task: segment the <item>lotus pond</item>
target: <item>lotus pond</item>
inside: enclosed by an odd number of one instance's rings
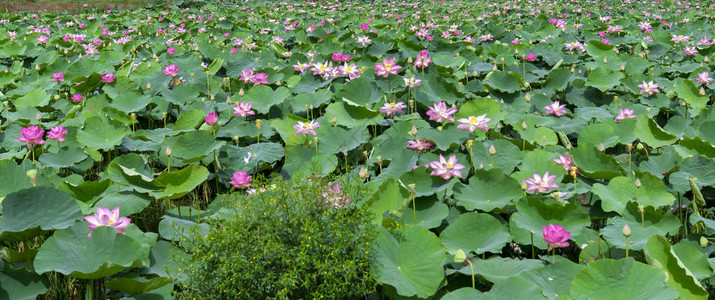
[[[714,290],[715,245],[715,110],[712,106],[715,43],[712,1],[479,1],[361,1],[217,2],[183,1],[131,10],[99,10],[89,7],[75,14],[25,12],[0,15],[0,299],[174,299],[347,298],[392,299],[707,299]]]

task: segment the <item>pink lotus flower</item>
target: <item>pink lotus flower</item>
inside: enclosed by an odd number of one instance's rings
[[[441,102],[437,103],[432,107],[425,113],[429,116],[429,120],[433,120],[437,122],[442,122],[447,120],[454,121],[453,114],[457,112],[457,108],[447,108],[445,100]]]
[[[549,251],[555,248],[566,247],[569,245],[570,233],[564,229],[562,225],[554,225],[550,223],[549,226],[543,226],[542,228],[544,241],[549,245],[547,251]]]
[[[636,86],[640,88],[641,88],[640,93],[643,94],[647,93],[650,95],[654,94],[659,92],[659,84],[652,82],[654,81],[649,81],[647,84],[644,79],[642,83],[642,84]]]
[[[252,176],[247,175],[247,171],[241,171],[237,172],[232,173],[232,180],[228,182],[235,188],[239,188],[240,189],[249,187],[251,184]]]
[[[347,62],[351,60],[351,58],[349,55],[338,52],[334,53],[331,57],[335,62]]]
[[[395,58],[385,59],[387,58],[385,58],[382,63],[379,63],[375,64],[376,72],[375,70],[376,75],[381,76],[386,78],[390,75],[397,75],[398,71],[402,69],[403,67],[396,64],[395,62]]]
[[[84,98],[81,94],[73,94],[70,99],[75,103],[77,103],[81,102]]]
[[[254,85],[259,85],[268,84],[268,75],[265,73],[258,73],[254,75],[250,80]]]
[[[52,82],[63,82],[64,80],[65,74],[61,72],[57,72],[59,73],[53,73],[52,76]]]
[[[239,76],[239,80],[245,82],[243,83],[247,83],[252,80],[254,76],[254,72],[253,69],[249,69],[245,70],[242,70],[240,75]]]
[[[404,82],[406,87],[413,88],[421,85],[421,80],[419,79],[415,79],[415,77],[413,76],[409,78],[405,77],[403,77]]]
[[[297,62],[297,64],[293,65],[293,70],[298,72],[303,73],[310,68],[310,64],[309,63],[305,63]]]
[[[426,140],[427,139],[421,138],[423,139],[418,139],[407,141],[408,144],[407,149],[411,149],[420,152],[431,149],[434,145],[433,143]]]
[[[565,156],[561,154],[559,154],[559,158],[555,159],[553,159],[553,161],[561,165],[565,170],[569,172],[573,175],[579,173],[579,169],[575,166],[572,157],[568,154]]]
[[[46,142],[42,139],[45,131],[41,129],[36,125],[32,125],[21,129],[21,135],[23,136],[16,138],[21,142],[26,142],[29,149],[34,145],[41,145]]]
[[[167,54],[172,55],[176,54],[176,52],[175,48],[170,47],[170,48],[167,49]]]
[[[638,117],[635,115],[633,110],[627,108],[625,109],[619,109],[619,113],[617,117],[616,116],[615,121],[619,122],[625,119],[631,118],[634,119]]]
[[[62,127],[64,126],[56,126],[51,128],[47,135],[47,138],[50,139],[56,140],[59,142],[61,142],[65,140],[65,136],[68,132],[67,130]]]
[[[255,113],[252,109],[252,103],[246,102],[239,102],[237,105],[232,107],[234,111],[233,114],[236,116],[247,117],[245,116],[255,115]]]
[[[94,215],[86,216],[83,218],[90,223],[89,228],[90,232],[87,237],[91,237],[92,230],[100,226],[108,226],[114,228],[117,233],[125,234],[125,229],[130,223],[130,218],[124,217],[119,217],[119,205],[111,211],[107,208],[97,207],[97,211]]]
[[[546,111],[547,115],[553,115],[560,116],[566,113],[565,106],[567,105],[560,105],[560,101],[555,101],[549,105],[544,107]]]
[[[113,82],[116,76],[112,73],[106,73],[102,75],[101,74],[100,80],[105,83],[109,83]]]
[[[532,178],[528,178],[522,181],[522,186],[527,186],[526,191],[529,192],[540,193],[544,193],[552,189],[556,189],[559,187],[553,182],[557,176],[553,175],[549,176],[548,170],[542,178],[539,174],[534,173]]]
[[[177,76],[179,71],[179,67],[178,66],[174,64],[169,64],[171,65],[167,65],[163,70],[163,73],[167,76],[173,77]]]
[[[426,50],[421,50],[417,56],[414,62],[414,66],[420,68],[424,68],[428,67],[432,60],[429,56],[429,52]]]
[[[404,102],[396,102],[398,103],[392,102],[388,103],[386,102],[379,110],[387,116],[397,115],[395,114],[399,113],[403,113],[403,109],[407,108],[407,107]]]
[[[306,122],[298,121],[297,120],[298,124],[293,126],[292,128],[296,129],[295,135],[304,134],[308,134],[317,135],[315,129],[320,127],[322,125],[321,124],[313,120],[308,123]]]
[[[689,36],[677,35],[672,35],[671,41],[675,42],[674,43],[674,44],[683,43],[687,44],[689,41]]]
[[[696,48],[697,47],[691,46],[686,46],[685,48],[684,46],[683,54],[686,56],[693,56],[697,54],[698,52]]]
[[[347,62],[343,65],[338,67],[338,72],[339,76],[348,76],[348,79],[351,80],[360,77],[361,73],[360,69],[354,63],[352,64],[348,64]]]
[[[536,60],[536,55],[533,53],[529,53],[525,56],[524,60],[525,59],[526,61],[533,62]]]
[[[709,72],[705,71],[706,72],[699,73],[697,74],[698,78],[696,80],[698,83],[706,85],[710,83],[708,82],[715,81],[715,79],[709,77]]]
[[[449,180],[452,176],[462,178],[462,174],[459,170],[466,168],[464,165],[459,164],[456,155],[450,155],[449,159],[445,159],[441,153],[439,161],[433,161],[429,163],[429,166],[434,169],[430,174],[432,176],[440,176],[445,180]]]
[[[571,42],[569,43],[565,43],[564,46],[566,50],[571,51],[577,50],[581,52],[585,52],[586,51],[584,46],[585,45],[579,42]]]
[[[207,124],[212,126],[216,124],[218,120],[218,115],[212,112],[213,113],[210,113],[204,118],[206,123]]]
[[[463,118],[456,120],[462,124],[457,125],[457,129],[473,132],[477,129],[487,132],[489,129],[487,122],[491,121],[491,118],[486,118],[486,114],[475,117],[476,116],[470,116],[467,118]]]

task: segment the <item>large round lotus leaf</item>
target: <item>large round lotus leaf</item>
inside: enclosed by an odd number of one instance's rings
[[[142,212],[147,207],[151,204],[151,197],[131,191],[126,191],[118,192],[115,191],[104,194],[94,205],[94,207],[106,207],[113,208],[120,205],[120,212],[124,215],[130,215]],[[92,210],[84,213],[92,213],[97,210],[93,208]]]
[[[490,291],[481,294],[478,290],[470,288],[462,288],[446,294],[440,299],[444,300],[463,300],[467,299],[474,300],[491,300],[514,299],[546,299],[543,294],[543,292],[539,286],[519,276],[515,276],[495,284]]]
[[[632,258],[619,259],[621,260],[605,259],[597,260],[591,263],[574,278],[570,288],[571,296],[578,299],[629,300],[638,299],[647,300],[674,299],[678,298],[678,293],[674,288],[666,285],[666,276],[656,268],[636,261]]]
[[[644,206],[660,207],[673,205],[675,197],[666,191],[666,187],[662,180],[649,173],[637,173],[641,182],[641,187],[637,188],[635,184],[636,180],[632,178],[619,176],[612,179],[607,186],[597,183],[593,187],[593,193],[599,196],[602,201],[602,207],[604,211],[608,212],[612,211],[621,214],[629,202],[636,202]]]
[[[81,144],[92,150],[112,150],[116,146],[120,145],[123,138],[131,132],[129,128],[116,122],[107,120],[97,117],[91,117],[84,121],[84,126],[77,132],[77,141]]]
[[[223,141],[216,141],[212,133],[208,131],[200,130],[191,131],[181,134],[175,141],[171,147],[173,156],[182,159],[186,162],[195,162],[200,160],[222,147],[226,143]]]
[[[618,143],[618,136],[614,135],[615,131],[614,126],[611,122],[605,122],[603,123],[597,123],[591,124],[587,126],[579,133],[577,141],[578,145],[584,144],[599,145],[603,142],[604,148],[609,148],[613,146]]]
[[[594,179],[609,179],[623,174],[622,169],[613,157],[598,150],[594,145],[588,144],[579,144],[571,153],[573,157],[574,163],[583,173]]]
[[[336,124],[352,128],[371,125],[376,125],[378,121],[383,119],[380,112],[369,110],[363,106],[358,106],[348,105],[342,102],[336,102],[327,106],[325,115],[330,121],[335,116]]]
[[[455,116],[455,119],[462,118],[467,118],[470,116],[478,116],[486,114],[486,117],[492,119],[492,120],[487,123],[492,129],[497,123],[503,119],[506,113],[502,111],[500,104],[496,101],[492,99],[482,97],[467,101],[461,106],[459,110]]]
[[[519,75],[513,72],[499,71],[495,71],[487,75],[487,76],[483,82],[484,85],[492,89],[502,91],[500,92],[512,93],[516,92],[520,90],[522,85],[521,82],[522,81]]]
[[[655,176],[662,179],[668,172],[681,163],[682,159],[675,150],[673,146],[665,146],[659,156],[655,156],[651,155],[646,161],[643,161],[637,166],[640,171],[650,173]],[[673,176],[678,173],[674,173],[669,177],[669,181],[673,184]],[[686,179],[684,188],[689,188],[689,184]],[[632,167],[636,167],[634,163]]]
[[[415,213],[413,213],[412,204],[411,202],[406,203],[406,207],[402,215],[402,220],[405,225],[414,224],[430,229],[438,227],[442,224],[442,222],[449,214],[449,207],[445,204],[440,202],[435,196],[431,197],[426,197],[415,199]]]
[[[208,178],[209,171],[204,166],[192,164],[185,168],[177,171],[167,172],[162,173],[152,182],[161,189],[152,191],[148,194],[157,199],[174,199],[179,198],[189,193],[202,183]]]
[[[18,165],[12,160],[0,160],[0,182],[3,182],[0,185],[0,198],[8,194],[27,188],[32,187],[32,184],[30,180],[26,175],[26,170],[23,170],[23,167]]]
[[[422,82],[420,87],[417,91],[417,101],[425,105],[430,105],[435,102],[444,101],[451,105],[464,98],[462,93],[458,89],[456,85],[451,81],[445,81],[437,71],[431,67],[430,67],[426,76]],[[395,86],[393,82],[393,88]]]
[[[23,240],[33,236],[37,233],[37,229],[46,230],[64,229],[70,226],[76,221],[82,218],[82,214],[78,205],[74,199],[65,192],[51,187],[35,187],[26,189],[7,195],[2,203],[3,209],[0,218],[0,237],[4,239]]]
[[[713,270],[709,264],[705,253],[705,249],[699,246],[696,241],[682,240],[680,242],[672,246],[672,249],[685,267],[690,270],[694,277],[701,280],[711,277],[713,274]]]
[[[328,103],[331,99],[333,97],[333,93],[328,89],[321,89],[312,93],[307,93],[297,94],[291,101],[291,103],[295,112],[304,112],[311,107],[316,108],[320,107],[324,104]],[[356,108],[360,108],[365,109],[362,107],[353,106]],[[339,124],[344,126],[353,127],[343,124]],[[333,118],[330,115],[329,118]]]
[[[272,163],[277,161],[284,157],[285,153],[281,143],[263,142],[262,143],[252,144],[246,147],[237,147],[233,145],[229,145],[224,147],[219,159],[221,166],[225,169],[229,169],[234,172],[253,169],[260,165],[262,163]]]
[[[115,278],[107,282],[107,287],[113,290],[117,290],[131,295],[143,294],[153,290],[157,289],[170,283],[172,279],[164,277],[156,277],[148,279],[143,277],[129,278],[123,277]]]
[[[195,130],[204,121],[204,117],[208,114],[202,110],[198,109],[192,109],[194,110],[185,111],[176,121],[173,126],[172,131],[178,132],[189,131]]]
[[[47,152],[40,156],[38,160],[44,165],[50,167],[59,169],[65,167],[70,167],[80,162],[89,156],[78,147],[62,147],[57,153],[53,153]]]
[[[325,124],[327,125],[322,126],[316,130],[319,139],[318,144],[319,153],[328,153],[332,154],[341,153],[352,150],[367,142],[370,137],[367,127],[362,126],[351,129],[346,129],[336,126],[332,126]]]
[[[528,245],[532,244],[531,240],[533,232],[533,240],[534,246],[545,250],[547,246],[543,239],[543,226],[548,226],[549,224],[562,225],[566,231],[570,232],[572,237],[579,235],[591,224],[590,218],[581,205],[570,203],[563,205],[554,201],[546,201],[536,198],[527,198],[518,202],[516,206],[517,212],[513,214],[510,219],[510,228],[513,239],[519,244]]]
[[[338,99],[342,99],[347,103],[351,105],[371,108],[371,104],[380,101],[382,98],[382,94],[377,91],[372,82],[367,80],[363,77],[357,78],[345,84],[344,86],[337,94]]]
[[[197,233],[204,235],[208,233],[209,229],[209,225],[205,223],[198,223],[188,220],[173,217],[165,215],[159,223],[159,234],[165,239],[176,241],[194,236]]]
[[[542,176],[548,171],[550,175],[556,175],[556,183],[560,182],[559,178],[567,173],[562,166],[552,160],[559,157],[554,153],[542,150],[534,150],[526,153],[524,156],[520,170],[520,174],[518,177],[515,173],[514,176],[520,183],[522,179],[533,178],[534,173],[538,174]]]
[[[622,213],[623,217],[616,218],[609,220],[609,224],[600,231],[604,239],[610,243],[611,245],[620,249],[625,249],[625,238],[622,233],[623,226],[627,221],[632,233],[629,239],[629,250],[642,250],[648,239],[654,235],[665,235],[677,233],[681,225],[677,217],[668,210],[666,214],[651,207],[646,207],[643,217],[644,222],[641,224],[641,216],[636,203],[630,203]]]
[[[404,296],[416,296],[424,298],[434,295],[437,291],[444,278],[443,262],[446,257],[446,251],[436,236],[426,228],[419,226],[407,226],[396,230],[394,236],[386,230],[381,230],[374,244],[374,255],[371,261],[371,272],[378,283],[391,285],[396,288],[398,294]]]
[[[692,178],[697,187],[701,189],[706,186],[710,186],[715,185],[715,161],[699,156],[695,156],[684,159],[679,171],[670,175],[669,180],[673,186],[673,189],[678,192],[683,193],[690,190],[689,178]]]
[[[517,259],[497,257],[493,257],[485,260],[475,258],[471,259],[474,274],[479,275],[491,282],[496,283],[502,282],[525,272],[530,272],[544,268],[544,264],[541,260],[527,259],[521,260]],[[462,268],[456,271],[462,274],[471,275],[472,270],[466,263]]]
[[[394,178],[389,178],[382,182],[376,191],[367,199],[365,203],[373,215],[373,223],[378,225],[382,223],[384,212],[395,213],[402,209],[405,202],[410,196],[409,191],[402,187],[400,185]]]
[[[415,184],[416,197],[427,196],[434,194],[434,193],[443,189],[450,183],[438,176],[430,176],[430,170],[423,167],[419,167],[406,173],[399,177],[404,186],[408,186],[411,184]],[[463,174],[463,176],[467,174]]]
[[[468,186],[462,183],[456,184],[454,188],[455,197],[457,204],[464,207],[468,210],[475,210],[490,211],[496,209],[500,209],[515,203],[524,196],[524,192],[519,183],[514,179],[504,174],[501,169],[481,170],[475,170],[474,176],[470,177]]]
[[[523,153],[517,146],[506,140],[491,140],[480,143],[476,141],[472,147],[472,161],[474,168],[495,169],[502,169],[504,173],[511,174],[515,167],[522,163]],[[492,156],[489,152],[490,145],[495,147],[496,154]]]
[[[674,85],[674,89],[680,99],[684,101],[693,109],[688,111],[694,117],[698,116],[703,109],[706,108],[707,104],[710,99],[707,95],[701,95],[698,88],[691,80],[687,80],[683,78],[677,78]]]
[[[660,235],[653,235],[648,240],[645,249],[646,258],[649,264],[665,273],[668,285],[674,287],[677,291],[681,299],[707,299],[709,294],[691,272],[674,252],[670,244],[666,238]]]
[[[141,270],[141,274],[154,274],[163,277],[172,277],[168,274],[174,275],[179,273],[180,266],[178,262],[182,257],[188,260],[189,254],[184,251],[182,251],[171,243],[166,241],[160,240],[151,249],[149,257],[150,263],[149,267]],[[171,257],[176,254],[177,260]]]
[[[461,249],[466,252],[474,251],[477,254],[488,252],[495,253],[500,253],[503,246],[507,243],[511,241],[510,235],[504,226],[495,218],[488,214],[480,213],[464,213],[440,233],[440,239],[445,248],[450,249]]]
[[[469,137],[470,133],[467,131],[457,129],[455,125],[447,124],[440,130],[432,128],[425,128],[418,131],[417,138],[422,138],[434,142],[436,148],[446,150],[454,145],[458,145],[460,141]],[[474,131],[475,140],[483,140],[486,134],[480,130]]]
[[[528,272],[520,275],[541,287],[545,295],[550,299],[557,299],[566,297],[570,291],[570,285],[576,275],[587,266],[581,264],[577,264],[561,256],[556,256],[555,263],[547,265],[546,267]]]
[[[0,262],[2,266],[2,270],[0,270],[0,299],[27,300],[33,300],[37,299],[37,296],[46,293],[48,290],[46,281],[40,276],[33,272],[28,271],[24,269],[20,269],[14,270]]]
[[[645,115],[639,115],[636,121],[636,126],[634,132],[636,136],[640,139],[640,141],[646,144],[650,147],[657,148],[672,144],[677,140],[677,137],[665,131],[652,119]]]
[[[618,72],[612,71],[604,67],[599,67],[594,70],[588,72],[588,78],[585,84],[587,86],[593,87],[599,89],[602,93],[620,84],[620,81],[624,76],[622,72]]]
[[[53,271],[83,279],[94,279],[109,276],[131,267],[139,267],[143,265],[143,260],[148,260],[149,252],[149,247],[143,234],[135,225],[131,224],[126,228],[126,234],[116,233],[113,228],[106,226],[97,227],[92,232],[91,237],[86,236],[89,234],[88,223],[80,222],[67,229],[56,231],[54,235],[45,241],[38,252],[34,262],[35,270],[40,274]]]

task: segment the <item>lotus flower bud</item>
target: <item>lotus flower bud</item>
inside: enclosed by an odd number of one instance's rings
[[[627,238],[631,236],[631,230],[628,224],[629,223],[625,223],[622,230],[622,234]]]
[[[497,71],[497,66],[498,65],[494,64],[492,70],[493,71]]]
[[[239,91],[238,95],[241,97],[242,97],[246,94],[245,93],[243,89],[242,87]]]
[[[641,183],[640,179],[638,177],[635,182],[635,184],[636,188],[640,188],[642,184]]]
[[[262,121],[261,119],[257,119],[256,122],[256,128],[260,130]]]
[[[56,101],[60,99],[60,96],[58,95],[56,95],[52,98]]]
[[[602,152],[606,151],[605,150],[605,147],[603,143],[600,143],[598,147],[598,150]]]
[[[172,151],[170,147],[168,146],[167,146],[165,151],[167,156],[171,157],[170,156],[172,155]]]
[[[607,59],[605,56],[603,59],[603,63],[606,64],[607,63]]]
[[[530,93],[527,92],[525,96],[525,100],[528,102],[530,102],[531,98],[531,97]]]
[[[466,253],[461,249],[459,249],[454,256],[454,262],[457,263],[465,262],[466,258],[467,260]]]
[[[626,144],[626,149],[629,153],[633,151],[633,145],[629,143],[630,144]]]
[[[40,67],[39,64],[36,64],[35,66],[35,70],[38,71],[40,71]]]
[[[492,154],[492,156],[496,154],[496,150],[493,144],[492,143],[489,147],[488,151],[491,156]]]
[[[334,127],[337,126],[337,118],[334,114],[332,117],[332,120],[331,120],[333,124]]]
[[[146,89],[149,90],[151,89],[151,82],[147,82]]]
[[[643,150],[644,148],[643,144],[639,144],[641,143],[637,144],[636,149],[639,150]]]
[[[706,238],[703,236],[701,236],[700,239],[700,246],[704,248],[705,248],[709,245],[710,241]]]
[[[231,101],[231,97],[232,96],[228,95],[226,101],[226,103],[231,104],[232,100]]]
[[[136,112],[135,114],[134,112],[130,114],[130,118],[132,121],[136,121],[137,119],[137,117]]]
[[[361,167],[359,171],[359,177],[362,178],[366,178],[368,177],[368,173],[366,169],[367,168]]]
[[[472,139],[468,139],[470,140],[466,140],[465,145],[467,148],[471,148],[473,146],[474,140]]]
[[[418,132],[418,131],[415,125],[413,125],[411,129],[408,133],[408,134],[412,136],[416,136]]]
[[[708,56],[704,56],[704,62],[707,62],[705,63],[709,62],[709,60]]]
[[[382,161],[381,156],[377,156],[377,164],[380,166],[384,165],[383,164],[383,159]]]
[[[36,115],[36,118],[39,122],[42,118],[42,116],[39,111]]]
[[[522,129],[525,130],[529,127],[528,126],[525,120],[524,120],[521,125]]]
[[[699,90],[700,97],[701,96],[705,96],[706,94],[704,88],[701,86]]]
[[[623,64],[622,63],[620,67],[621,71],[624,71],[625,69],[625,65]]]
[[[407,64],[412,64],[413,62],[413,58],[410,56],[409,55],[407,62],[409,63]]]

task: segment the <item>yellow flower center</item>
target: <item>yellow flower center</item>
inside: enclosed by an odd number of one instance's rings
[[[391,64],[387,63],[383,64],[385,65],[385,69],[389,70],[391,68]]]

